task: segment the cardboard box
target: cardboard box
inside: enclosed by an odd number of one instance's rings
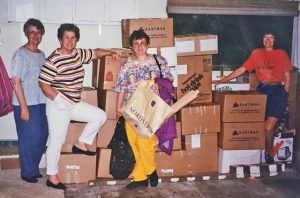
[[[173,150],[180,150],[182,149],[182,145],[181,130],[181,122],[176,122],[177,137],[173,139]],[[157,147],[156,148],[156,152],[164,152],[161,150]]]
[[[113,178],[111,174],[109,172],[110,163],[111,153],[111,149],[100,149],[99,155],[100,153],[100,155],[97,168],[97,177],[100,178]]]
[[[265,117],[266,101],[267,96],[254,91],[223,91],[225,92],[214,91],[214,102],[221,104],[221,121],[226,122],[259,122],[264,121]]]
[[[93,61],[92,80],[92,86],[98,88],[106,90],[113,90],[117,79],[119,70],[122,64],[127,61],[127,58],[132,54],[132,50],[124,49],[113,48],[112,51],[114,51],[120,55],[120,59],[119,60],[115,60],[110,56],[106,56],[100,59],[97,59]]]
[[[212,90],[217,91],[249,91],[250,89],[250,84],[248,83],[223,83],[225,84],[213,85],[212,86]]]
[[[114,133],[115,128],[117,123],[117,120],[107,120],[103,126],[101,127],[99,132],[97,136],[97,144],[96,142],[97,147],[102,148],[107,148],[107,146],[110,142]]]
[[[60,157],[59,164],[59,169],[58,178],[59,176],[61,182],[66,184],[75,183],[86,183],[90,180],[95,180],[96,176],[96,156],[89,156],[82,154],[76,154],[62,153]]]
[[[253,150],[224,150],[220,148],[219,149],[219,153],[218,168],[218,172],[221,173],[229,173],[231,164],[232,165],[242,165],[259,164],[260,162],[260,155],[261,151],[259,149]]]
[[[196,56],[182,57],[178,57],[178,62],[177,71],[178,77],[177,98],[179,99],[189,91],[192,90],[199,90],[199,95],[192,103],[212,102],[212,55],[207,55],[205,56]]]
[[[83,87],[83,91],[81,93],[81,101],[83,101],[92,105],[98,107],[97,94],[97,90],[91,87]]]
[[[187,175],[193,176],[197,174],[204,173],[209,173],[217,171],[217,133],[213,133],[209,134],[201,134],[201,141],[200,148],[189,150],[173,151],[172,155],[170,156],[162,152],[156,152],[157,172],[159,177],[172,176],[189,176]]]
[[[14,155],[10,156],[0,156],[0,170],[15,169],[20,169],[20,167],[19,156],[17,155]]]
[[[174,46],[173,35],[173,19],[171,18],[151,18],[147,19],[124,19],[121,21],[122,37],[122,46],[125,47],[129,48],[130,46],[129,42],[129,38],[132,32],[136,30],[143,29],[145,32],[150,38],[150,43],[149,47],[167,47]]]
[[[218,52],[218,37],[217,35],[207,34],[193,34],[189,35],[180,35],[175,37],[175,45],[177,49],[177,55],[180,56],[204,55],[211,54],[217,54]]]
[[[182,134],[185,135],[204,133],[219,132],[220,132],[221,128],[220,127],[220,105],[212,103],[204,103],[200,105],[198,104],[189,105],[185,107],[180,110],[180,119],[182,123]]]
[[[232,73],[234,71],[226,71],[222,70],[224,71],[219,71],[213,70],[212,73],[212,80],[221,80],[221,78],[223,78]],[[235,78],[229,81],[230,82],[235,82],[238,80]]]
[[[67,134],[65,140],[64,144],[62,145],[61,152],[72,152],[72,148],[75,143],[77,143],[78,140],[86,124],[87,123],[83,123],[71,122],[69,125]],[[96,142],[97,136],[94,140],[92,145],[87,145],[88,149],[92,151],[95,151],[96,149]]]
[[[183,139],[184,149],[188,151],[193,150],[198,150],[203,148],[207,148],[209,147],[208,143],[212,143],[215,138],[217,139],[217,137],[218,133],[210,133],[206,134],[199,134],[187,135],[183,135]]]
[[[107,119],[115,120],[116,118],[116,105],[117,93],[113,91],[107,90],[103,90],[99,89],[98,92],[98,104],[101,109],[105,111],[107,115]]]
[[[265,147],[265,139],[264,122],[256,122],[254,123],[222,123],[222,129],[220,134],[219,132],[219,139],[218,143],[219,147],[225,150],[239,150],[260,149],[264,149]]]

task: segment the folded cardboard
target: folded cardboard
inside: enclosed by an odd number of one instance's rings
[[[203,103],[201,104],[195,104],[189,105],[185,107],[180,110],[180,115],[179,119],[181,120],[182,124],[182,134],[185,135],[194,134],[205,133],[216,132],[220,132],[220,105],[212,103]]]
[[[109,90],[105,90],[99,89],[98,92],[98,104],[99,108],[100,108],[105,111],[107,115],[107,119],[111,119],[112,120],[116,119],[116,105],[117,93],[113,91]]]
[[[65,140],[65,141],[62,146],[61,151],[62,152],[72,152],[72,149],[73,145],[77,143],[80,136],[83,130],[86,125],[86,123],[83,123],[71,122],[69,125],[67,134]],[[87,145],[88,149],[92,151],[95,151],[96,149],[96,141],[97,137],[96,137],[93,142],[92,145]]]
[[[184,94],[191,90],[199,90],[199,95],[192,103],[212,102],[212,55],[207,55],[205,56],[196,56],[182,57],[178,57],[177,73],[178,77],[177,98],[181,98]]]
[[[242,150],[257,149],[261,149],[265,148],[265,139],[264,122],[255,122],[253,123],[222,123],[222,128],[221,133],[219,133],[218,139],[218,143],[219,147],[225,150]]]
[[[175,45],[177,49],[177,55],[180,56],[187,56],[200,55],[213,54],[217,54],[218,52],[218,37],[217,35],[207,34],[192,34],[190,35],[179,35],[175,37]]]
[[[124,19],[121,21],[122,37],[122,46],[125,47],[130,47],[129,38],[132,32],[136,30],[143,29],[145,32],[150,38],[150,43],[149,47],[167,47],[174,46],[173,33],[173,19],[171,18],[150,18],[146,19]]]
[[[62,183],[68,184],[73,183],[86,183],[91,180],[95,180],[96,176],[96,156],[89,156],[82,154],[78,154],[62,153],[60,157],[59,164],[59,170],[58,177]]]
[[[155,156],[157,164],[157,172],[159,177],[180,176],[185,176],[190,175],[192,176],[201,173],[209,173],[217,171],[217,133],[213,133],[209,134],[201,134],[201,139],[200,148],[198,145],[197,149],[185,150],[173,151],[171,156],[168,155],[162,152],[157,152]]]
[[[81,101],[83,101],[97,107],[98,106],[97,95],[97,89],[90,87],[83,87],[83,91],[81,93]]]
[[[259,164],[260,162],[260,155],[261,151],[259,149],[253,150],[224,150],[220,148],[219,149],[219,153],[218,168],[218,172],[221,173],[229,173],[231,164],[232,165],[244,165]]]
[[[264,121],[265,117],[266,101],[267,95],[263,94],[253,91],[226,91],[222,92],[218,91],[214,91],[214,102],[221,104],[221,121],[226,122],[259,122]]]

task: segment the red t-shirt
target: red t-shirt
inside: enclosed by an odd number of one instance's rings
[[[250,56],[242,66],[243,67],[249,72],[253,71],[254,70],[256,71],[256,75],[259,81],[262,82],[285,82],[285,78],[284,73],[292,70],[292,65],[290,60],[287,54],[284,50],[278,49],[273,50],[271,51],[267,51],[263,48],[259,48],[261,49],[257,49],[253,50]]]

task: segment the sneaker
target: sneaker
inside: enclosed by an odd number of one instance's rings
[[[148,179],[140,181],[133,181],[127,185],[126,184],[126,189],[129,190],[134,190],[140,188],[147,188],[148,186]]]
[[[150,184],[153,188],[154,187],[158,185],[158,176],[156,170],[154,170],[152,174],[151,174],[149,178],[150,182]]]
[[[265,155],[265,160],[267,164],[274,164],[274,160],[272,156],[270,155]]]

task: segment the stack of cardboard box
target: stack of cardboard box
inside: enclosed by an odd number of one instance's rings
[[[175,37],[175,44],[177,52],[177,63],[176,67],[177,79],[177,83],[176,94],[178,99],[191,90],[199,90],[200,94],[192,103],[181,110],[177,116],[177,120],[181,122],[181,127],[182,149],[173,151],[171,157],[162,152],[157,152],[156,156],[157,164],[157,171],[160,176],[183,176],[194,175],[202,173],[217,172],[217,133],[220,132],[220,105],[212,103],[212,91],[211,87],[212,81],[212,54],[217,53],[217,35],[211,35],[197,34],[195,35],[185,35]]]
[[[266,103],[266,95],[258,93],[254,91],[229,91],[225,92],[214,92],[214,101],[221,105],[221,132],[218,137],[219,155],[219,164],[218,169],[220,173],[229,173],[229,165],[246,164],[253,164],[260,163],[260,149],[263,149],[265,144],[264,126],[264,122]]]
[[[96,173],[96,156],[89,156],[81,154],[72,154],[72,146],[76,143],[86,124],[87,123],[71,122],[69,126],[66,138],[61,150],[61,156],[59,162],[59,172],[58,176],[62,182],[67,184],[72,183],[85,183],[91,180],[95,179]],[[97,101],[97,90],[93,88],[89,88],[85,87],[81,95],[82,99],[81,100],[95,106],[98,106]],[[92,145],[88,146],[88,149],[95,151],[96,149],[96,138]]]

